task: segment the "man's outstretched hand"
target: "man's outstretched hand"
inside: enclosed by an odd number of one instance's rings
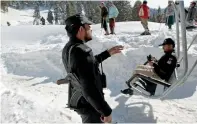
[[[113,55],[121,52],[121,49],[122,51],[124,47],[122,45],[118,45],[118,46],[113,47],[110,49],[108,51],[111,56]]]

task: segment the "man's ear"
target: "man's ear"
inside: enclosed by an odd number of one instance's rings
[[[79,32],[82,32],[83,31],[83,27],[81,26],[80,25]]]

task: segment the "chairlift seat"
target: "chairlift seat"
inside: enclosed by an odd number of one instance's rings
[[[146,83],[147,81],[155,84],[158,85],[158,84],[164,87],[164,89],[165,91],[167,87],[168,88],[172,85],[174,80],[177,80],[177,69],[180,65],[180,64],[177,63],[177,68],[176,67],[168,82],[157,77],[151,76],[153,77],[150,77],[146,75],[141,73],[137,73],[132,76],[126,83],[130,89],[141,93],[147,96],[151,96],[151,94],[142,87],[144,86],[140,86],[138,83],[137,85],[137,81],[141,82],[139,81],[141,81]]]

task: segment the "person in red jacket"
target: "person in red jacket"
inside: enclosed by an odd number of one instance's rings
[[[141,35],[150,35],[149,29],[148,26],[148,20],[150,16],[150,10],[148,6],[147,5],[147,1],[143,1],[143,4],[141,5],[138,13],[141,20],[141,23],[145,30]]]

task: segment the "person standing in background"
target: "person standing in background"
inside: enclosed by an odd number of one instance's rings
[[[117,8],[113,3],[114,2],[110,2],[109,5],[110,5],[109,10],[109,24],[110,30],[110,34],[115,34],[114,30],[115,26],[115,18],[118,16],[119,12]]]
[[[187,27],[193,26],[193,24],[197,11],[196,6],[196,2],[191,2],[191,4],[188,10],[187,12],[186,10],[187,14],[186,19],[186,23]]]
[[[104,2],[102,2],[100,8],[101,6],[101,28],[104,28],[105,32],[105,35],[109,35],[108,29],[107,22],[108,11],[106,6],[105,6]]]
[[[52,12],[53,11],[49,10],[47,18],[47,21],[51,24],[53,24],[53,18],[54,20],[53,16]]]
[[[151,35],[149,31],[148,24],[148,20],[150,16],[150,10],[148,6],[147,5],[147,1],[143,1],[143,4],[140,6],[139,13],[138,13],[141,20],[141,23],[145,30],[141,35]]]
[[[166,24],[167,24],[169,29],[171,30],[172,28],[173,23],[174,25],[174,18],[175,12],[174,8],[172,4],[172,1],[170,1],[169,0],[168,5],[164,11],[166,19]]]

